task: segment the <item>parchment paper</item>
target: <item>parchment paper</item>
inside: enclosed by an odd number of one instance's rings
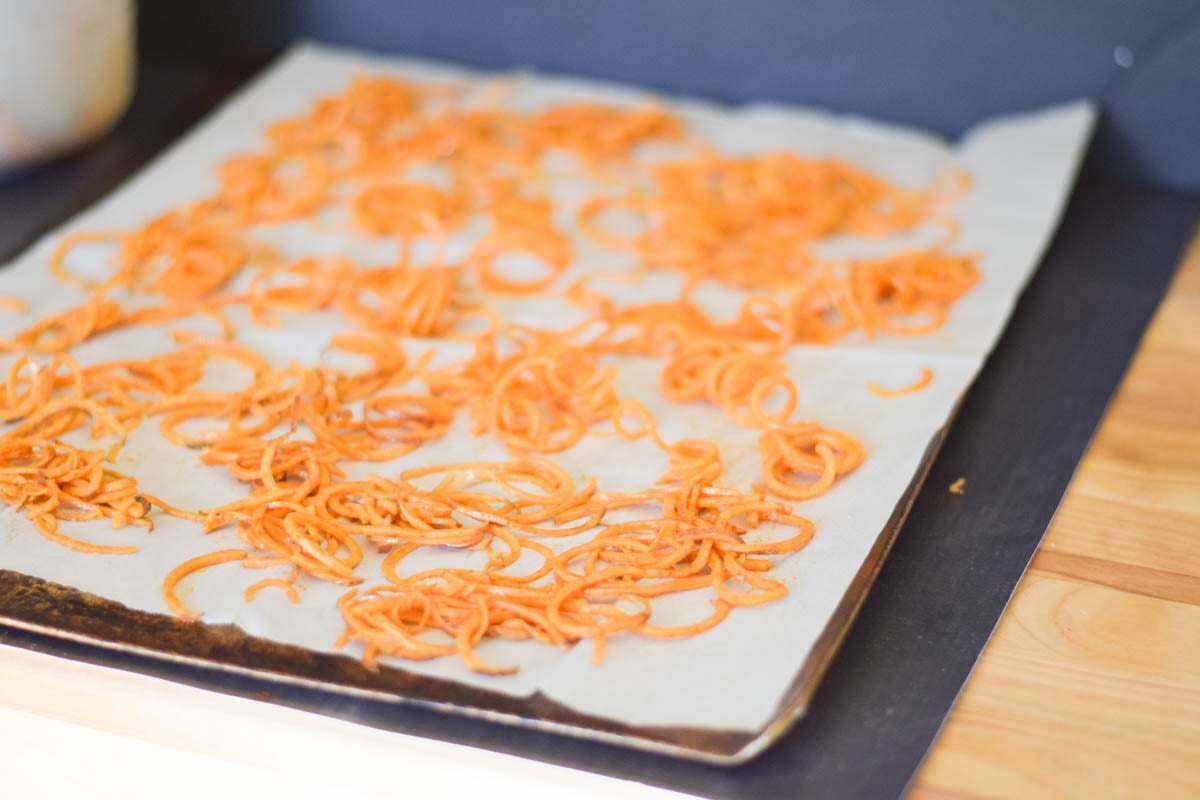
[[[638,725],[674,725],[757,731],[768,722],[915,473],[924,451],[980,368],[1056,226],[1092,127],[1094,110],[1082,102],[986,122],[952,145],[924,133],[800,109],[766,106],[726,109],[690,100],[669,101],[694,133],[729,155],[783,149],[842,158],[903,185],[920,186],[951,166],[971,172],[974,186],[952,212],[961,227],[955,249],[980,253],[981,282],[953,309],[944,330],[918,340],[852,337],[832,347],[794,347],[786,361],[801,393],[798,416],[859,435],[869,453],[865,464],[825,495],[796,507],[818,526],[810,546],[779,561],[773,572],[791,591],[781,602],[735,612],[719,628],[689,640],[665,642],[622,636],[611,639],[604,664],[593,666],[587,645],[565,650],[532,643],[484,642],[478,652],[491,663],[520,665],[519,675],[498,678],[474,675],[453,659],[395,665],[516,695],[540,692],[585,713]],[[281,116],[303,112],[318,96],[341,91],[353,75],[379,71],[451,83],[482,80],[462,70],[399,59],[382,59],[307,45],[297,47],[171,150],[102,202],[45,238],[0,273],[0,291],[32,301],[28,315],[1,312],[0,336],[14,335],[39,316],[80,303],[84,295],[51,279],[46,266],[59,236],[71,230],[130,227],[214,189],[214,168],[224,157],[261,148],[265,126]],[[67,584],[149,611],[167,612],[159,590],[165,572],[186,558],[241,543],[230,530],[204,535],[194,525],[160,515],[150,535],[138,528],[114,531],[105,522],[63,525],[71,536],[140,547],[136,556],[85,556],[44,540],[21,514],[0,508],[0,566]],[[230,566],[210,569],[181,584],[180,595],[210,623],[234,622],[250,634],[327,651],[343,626],[334,602],[344,588],[302,580],[302,603],[293,607],[280,592],[266,590],[251,604],[242,600],[244,586],[276,572]],[[700,435],[719,442],[726,467],[723,483],[745,487],[760,477],[755,432],[740,430],[713,407],[668,405],[655,390],[658,365],[646,359],[620,361],[618,391],[648,405],[667,440]],[[137,478],[144,489],[183,507],[204,508],[245,494],[221,469],[200,467],[193,452],[164,442],[153,419],[131,433],[116,468]],[[666,470],[665,457],[652,444],[590,439],[555,458],[578,478],[593,476],[604,489],[645,488]],[[235,311],[240,339],[280,366],[292,359],[311,365],[330,358],[325,349],[330,336],[349,327],[334,314],[290,316],[283,331],[259,328]],[[262,232],[287,254],[342,254],[369,265],[395,259],[395,246],[347,234],[333,214],[319,225],[293,224]],[[524,75],[506,86],[506,103],[525,111],[574,98],[640,105],[649,96],[639,91],[573,80]],[[351,475],[397,470],[418,463],[507,458],[502,448],[487,438],[470,438],[462,424],[446,437],[392,464],[351,469]],[[166,327],[121,330],[75,349],[80,363],[161,353],[172,348]],[[505,315],[550,328],[574,318],[568,306],[506,300],[500,305]],[[580,274],[628,266],[628,261],[575,236],[576,262],[560,286]],[[653,621],[668,625],[707,615],[707,594],[693,593],[661,605]],[[898,386],[912,382],[926,365],[936,374],[927,390],[885,400],[866,392],[867,382]],[[570,222],[573,205],[595,188],[572,178],[553,185],[563,224]],[[639,285],[603,284],[620,302],[641,301],[671,288],[663,277]],[[700,300],[716,315],[733,315],[736,295],[707,287]],[[886,251],[905,242],[834,242],[828,247],[852,253]],[[104,250],[80,252],[76,269],[103,271]],[[381,582],[376,555],[359,567],[369,586]],[[458,563],[481,563],[482,554],[450,556]],[[484,81],[480,94],[494,96],[496,83]],[[167,326],[204,328],[203,320]],[[470,245],[465,235],[449,255]]]

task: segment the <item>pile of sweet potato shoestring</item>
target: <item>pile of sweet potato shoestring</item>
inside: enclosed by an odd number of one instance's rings
[[[151,524],[160,513],[184,518],[205,532],[231,526],[244,544],[182,563],[163,581],[166,601],[183,618],[199,617],[176,598],[174,585],[197,570],[225,563],[289,570],[246,589],[280,588],[296,603],[300,576],[355,587],[341,601],[346,640],[363,642],[367,664],[381,654],[417,659],[456,654],[474,671],[505,672],[480,660],[474,648],[486,636],[563,645],[591,639],[598,659],[614,634],[685,637],[719,624],[734,608],[774,601],[787,590],[769,575],[771,558],[803,548],[814,529],[790,504],[824,493],[866,457],[853,435],[795,418],[804,401],[781,357],[792,344],[832,342],[848,334],[920,335],[941,326],[948,309],[978,279],[973,259],[934,247],[872,260],[822,261],[810,245],[829,236],[902,233],[936,221],[955,187],[903,190],[842,162],[778,153],[730,160],[699,146],[664,108],[572,104],[525,116],[496,108],[447,106],[447,90],[385,78],[360,78],[350,88],[268,128],[266,149],[227,160],[212,196],[163,214],[136,230],[88,232],[65,237],[51,261],[53,274],[89,293],[79,306],[36,322],[0,346],[14,357],[0,400],[0,499],[24,512],[42,534],[73,549],[120,555],[136,548],[90,544],[61,533],[58,522],[109,518],[114,528]],[[639,270],[675,270],[684,287],[673,301],[619,306],[585,279],[561,285],[575,258],[570,238],[546,193],[546,155],[566,153],[607,189],[579,207],[577,229],[602,246],[631,254]],[[713,403],[736,425],[761,431],[762,486],[723,487],[720,449],[706,438],[665,441],[646,406],[617,392],[612,356],[650,356],[662,362],[658,391],[671,403]],[[245,496],[217,508],[183,509],[145,493],[111,467],[129,429],[146,424],[245,486]],[[257,326],[285,326],[291,314],[338,312],[349,328],[329,345],[370,363],[360,371],[271,363],[242,343],[225,309],[242,305]],[[395,240],[400,256],[390,265],[361,265],[344,258],[285,259],[255,237],[265,227],[318,218],[338,208],[356,234]],[[551,457],[591,436],[650,441],[664,453],[665,470],[655,486],[615,493],[566,473]],[[220,338],[176,332],[176,350],[154,357],[77,365],[71,349],[122,327],[167,324],[199,314],[218,322]],[[472,433],[504,444],[511,460],[388,470],[388,463],[444,436],[461,417]],[[543,297],[553,293],[577,307],[585,321],[557,334],[508,323],[488,307],[490,296]],[[708,592],[712,612],[695,621],[667,627],[651,619],[656,598],[687,591]],[[690,300],[694,288],[712,280],[745,297],[732,320],[717,322]],[[486,564],[411,571],[404,562],[414,551],[479,551]],[[217,390],[196,388],[209,365],[224,359],[249,371],[244,382]],[[108,248],[112,268],[103,279],[84,278],[71,268],[80,247]],[[447,241],[479,219],[487,223],[465,259],[446,261]],[[650,141],[677,147],[678,159],[645,167],[635,156]],[[517,252],[542,266],[535,278],[506,276],[500,261]],[[431,339],[465,345],[465,356],[433,366]],[[411,179],[409,169],[434,165],[450,177],[443,186]],[[387,552],[380,576],[362,574],[364,547]],[[349,462],[378,463],[377,476],[350,481],[342,467]],[[109,442],[86,450],[65,441],[76,431]],[[634,218],[637,232],[614,233],[612,213]],[[430,243],[434,255],[417,264],[416,241]],[[770,522],[775,538],[744,536]]]

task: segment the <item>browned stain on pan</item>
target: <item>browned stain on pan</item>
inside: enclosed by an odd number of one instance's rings
[[[119,651],[132,652],[192,666],[237,673],[378,700],[410,702],[502,722],[522,724],[651,749],[686,752],[706,760],[723,760],[740,751],[756,735],[674,727],[633,727],[579,713],[541,695],[514,697],[384,666],[372,672],[352,657],[318,652],[249,635],[237,626],[187,622],[169,615],[146,612],[54,582],[0,568],[0,624]]]

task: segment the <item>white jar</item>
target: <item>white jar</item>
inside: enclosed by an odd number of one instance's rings
[[[133,0],[0,0],[0,172],[56,155],[98,137],[110,129],[127,107],[133,90],[135,70]]]

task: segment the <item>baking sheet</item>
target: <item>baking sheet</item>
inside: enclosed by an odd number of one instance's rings
[[[989,123],[952,148],[927,135],[800,111],[761,107],[732,112],[693,102],[676,104],[695,133],[733,154],[781,148],[842,157],[900,183],[919,185],[952,164],[972,172],[975,186],[954,213],[961,226],[959,247],[981,253],[982,283],[953,310],[948,325],[936,335],[919,340],[849,340],[832,348],[795,348],[788,363],[801,391],[800,414],[860,435],[870,454],[865,465],[828,494],[797,509],[819,525],[813,544],[775,568],[792,592],[779,603],[734,614],[726,624],[698,638],[680,643],[614,638],[604,665],[592,667],[586,646],[567,652],[539,646],[487,642],[479,651],[489,661],[522,665],[515,678],[473,676],[452,659],[401,667],[518,696],[537,691],[580,712],[636,725],[668,725],[759,731],[773,718],[800,665],[805,662],[920,465],[921,457],[990,349],[1056,223],[1092,124],[1092,110],[1083,103]],[[383,70],[449,82],[464,79],[459,71],[303,47],[294,51],[193,135],[99,206],[65,228],[126,227],[211,189],[213,165],[234,152],[255,149],[268,121],[303,110],[316,96],[340,90],[355,72]],[[0,566],[88,590],[146,611],[166,611],[158,591],[162,574],[184,558],[239,543],[231,533],[203,534],[165,518],[153,534],[71,526],[71,533],[106,542],[135,542],[142,551],[135,557],[82,556],[45,541],[18,515],[0,512]],[[267,574],[232,568],[203,572],[182,589],[186,603],[205,611],[205,622],[233,622],[252,634],[326,651],[342,625],[332,602],[341,588],[308,584],[299,608],[268,592],[251,605],[241,602],[241,588]],[[219,471],[197,467],[192,452],[161,443],[151,425],[132,434],[118,467],[140,479],[145,489],[182,505],[206,505],[238,495],[239,489]],[[656,372],[651,362],[622,363],[621,388],[655,410],[666,438],[700,434],[719,440],[728,469],[723,481],[744,486],[758,474],[753,432],[738,432],[714,409],[666,406],[640,388]],[[557,459],[575,474],[595,476],[602,487],[648,486],[666,466],[654,448],[592,440]],[[50,235],[3,273],[0,290],[36,300],[29,318],[73,305],[83,298],[49,279],[44,267],[57,235]],[[315,315],[284,334],[239,323],[240,338],[281,364],[290,358],[316,364],[330,335],[346,327],[334,318]],[[508,100],[525,109],[579,97],[641,103],[643,94],[573,81],[524,78]],[[386,246],[290,225],[272,236],[289,253],[345,251],[367,263],[395,256]],[[77,350],[81,362],[168,350],[166,332],[142,329],[106,336]],[[409,463],[505,456],[492,442],[453,435],[404,459]],[[927,391],[884,401],[865,392],[867,381],[898,385],[911,381],[923,366],[934,367],[936,378]],[[612,257],[579,241],[580,269],[609,270]],[[565,321],[568,310],[538,306],[539,322]],[[1,319],[0,335],[10,335],[28,325],[28,318]],[[572,184],[558,187],[563,201],[589,189]],[[610,291],[644,296],[646,287],[610,285]],[[679,607],[672,612],[685,619],[691,609]]]

